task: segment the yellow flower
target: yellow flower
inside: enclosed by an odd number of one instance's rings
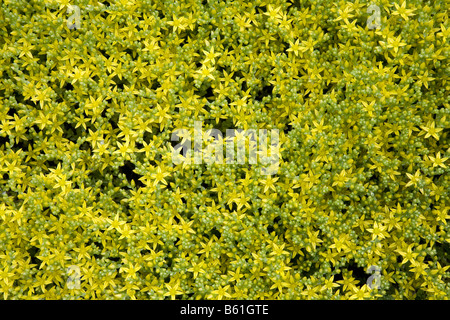
[[[209,299],[214,298],[215,298],[218,300],[222,300],[223,297],[227,298],[231,298],[231,294],[228,291],[230,287],[230,285],[227,285],[223,287],[219,287],[217,290],[213,290],[209,296],[208,297]]]
[[[211,80],[215,80],[215,78],[212,74],[215,70],[215,68],[213,67],[208,68],[207,66],[203,65],[200,69],[196,71],[196,77],[197,79],[200,75],[202,78],[206,78],[207,77],[211,79]]]
[[[204,64],[208,63],[209,62],[214,65],[215,63],[215,57],[217,57],[221,55],[220,53],[215,53],[214,51],[214,47],[211,47],[210,51],[203,50],[203,52],[205,55],[205,59],[203,63]]]
[[[404,186],[407,187],[408,187],[412,185],[416,186],[418,182],[419,182],[421,178],[420,174],[420,170],[417,170],[415,174],[414,175],[407,173],[406,172],[407,177],[411,180]]]
[[[441,158],[440,152],[439,151],[436,155],[436,157],[430,156],[430,158],[433,163],[433,167],[439,166],[443,168],[445,168],[448,166],[444,165],[444,162],[449,159],[447,158]]]
[[[349,299],[354,300],[363,300],[371,297],[371,295],[370,290],[366,284],[360,288],[356,287],[357,286],[352,287],[353,293],[349,298]]]
[[[341,291],[345,292],[346,290],[350,291],[354,291],[356,287],[355,285],[359,282],[359,281],[352,277],[352,275],[353,271],[350,271],[350,272],[343,274],[343,280],[336,281],[343,286]]]
[[[159,165],[156,173],[152,174],[152,178],[154,179],[153,185],[155,186],[160,182],[164,185],[168,184],[167,183],[167,181],[165,179],[166,176],[170,176],[170,173],[166,172],[163,171]]]
[[[170,296],[173,301],[177,295],[180,295],[184,293],[179,286],[180,286],[179,280],[179,278],[175,284],[171,283],[165,284],[168,290],[168,292],[164,293],[164,296]],[[171,282],[173,282],[172,280]],[[139,290],[139,287],[138,288]]]
[[[374,228],[368,228],[367,231],[369,231],[372,235],[372,240],[376,239],[377,238],[383,239],[390,236],[389,235],[387,231],[384,231],[388,228],[387,227],[377,223],[378,222],[374,222],[373,227]]]
[[[341,173],[333,178],[334,181],[332,185],[333,186],[337,185],[339,187],[343,187],[345,184],[349,179],[346,175],[347,174],[345,170],[344,169],[340,172]]]
[[[114,219],[115,220],[109,219],[111,218],[106,218],[106,220],[110,225],[107,229],[108,231],[113,229],[117,229],[115,230],[120,231],[120,226],[126,224],[126,221],[119,221],[119,216],[117,213]]]
[[[403,1],[401,5],[401,6],[396,3],[394,3],[396,10],[392,12],[392,15],[401,15],[403,19],[404,19],[407,21],[409,20],[408,16],[412,16],[416,15],[412,12],[416,10],[414,9],[406,9],[406,1]]]
[[[442,128],[435,128],[435,123],[434,121],[427,123],[427,126],[421,126],[421,128],[426,132],[425,139],[431,136],[435,138],[437,140],[439,140],[439,136],[438,133],[444,129]],[[419,133],[419,135],[421,135],[425,134],[424,132]]]
[[[412,263],[416,260],[413,260],[420,254],[412,252],[412,248],[414,247],[414,244],[410,244],[406,249],[397,249],[396,251],[401,254],[404,258],[402,262],[400,263],[404,264],[408,262],[408,261]]]
[[[176,30],[181,31],[187,28],[187,24],[185,24],[186,19],[183,17],[177,18],[174,14],[173,16],[173,20],[166,23],[173,27],[173,31],[175,32],[178,31]]]

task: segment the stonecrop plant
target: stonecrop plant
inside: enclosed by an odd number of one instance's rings
[[[364,0],[349,1],[301,0],[107,0],[0,0],[0,291],[2,299],[449,299],[450,123],[449,80],[450,26],[446,1]],[[275,174],[261,174],[262,163],[172,162],[175,141],[170,140],[173,132],[182,128],[193,137],[194,123],[201,120],[203,132],[210,129],[279,130],[279,163]],[[203,138],[203,151],[215,140]]]

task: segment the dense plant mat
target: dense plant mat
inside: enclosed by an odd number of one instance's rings
[[[231,1],[169,0],[75,1],[1,0],[0,5],[0,289],[3,299],[447,299],[450,293],[449,276],[449,147],[449,15],[444,1]],[[192,137],[196,120],[201,122],[202,130],[217,129],[225,135],[227,129],[279,130],[279,162],[276,174],[262,174],[260,164],[192,162],[173,163],[173,131],[185,128]]]

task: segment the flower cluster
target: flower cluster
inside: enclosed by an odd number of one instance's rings
[[[211,1],[191,0],[3,0],[0,11],[0,292],[3,299],[444,299],[450,296],[449,272],[450,250],[449,222],[450,188],[449,19],[445,1],[394,0],[352,1],[299,0]],[[279,130],[280,158],[276,175],[263,175],[256,164],[172,163],[174,129],[193,128],[195,121],[202,121],[205,129]],[[69,4],[80,8],[80,28],[68,28]],[[380,26],[368,29],[369,5],[380,7]],[[371,265],[381,269],[379,287],[367,285]]]

